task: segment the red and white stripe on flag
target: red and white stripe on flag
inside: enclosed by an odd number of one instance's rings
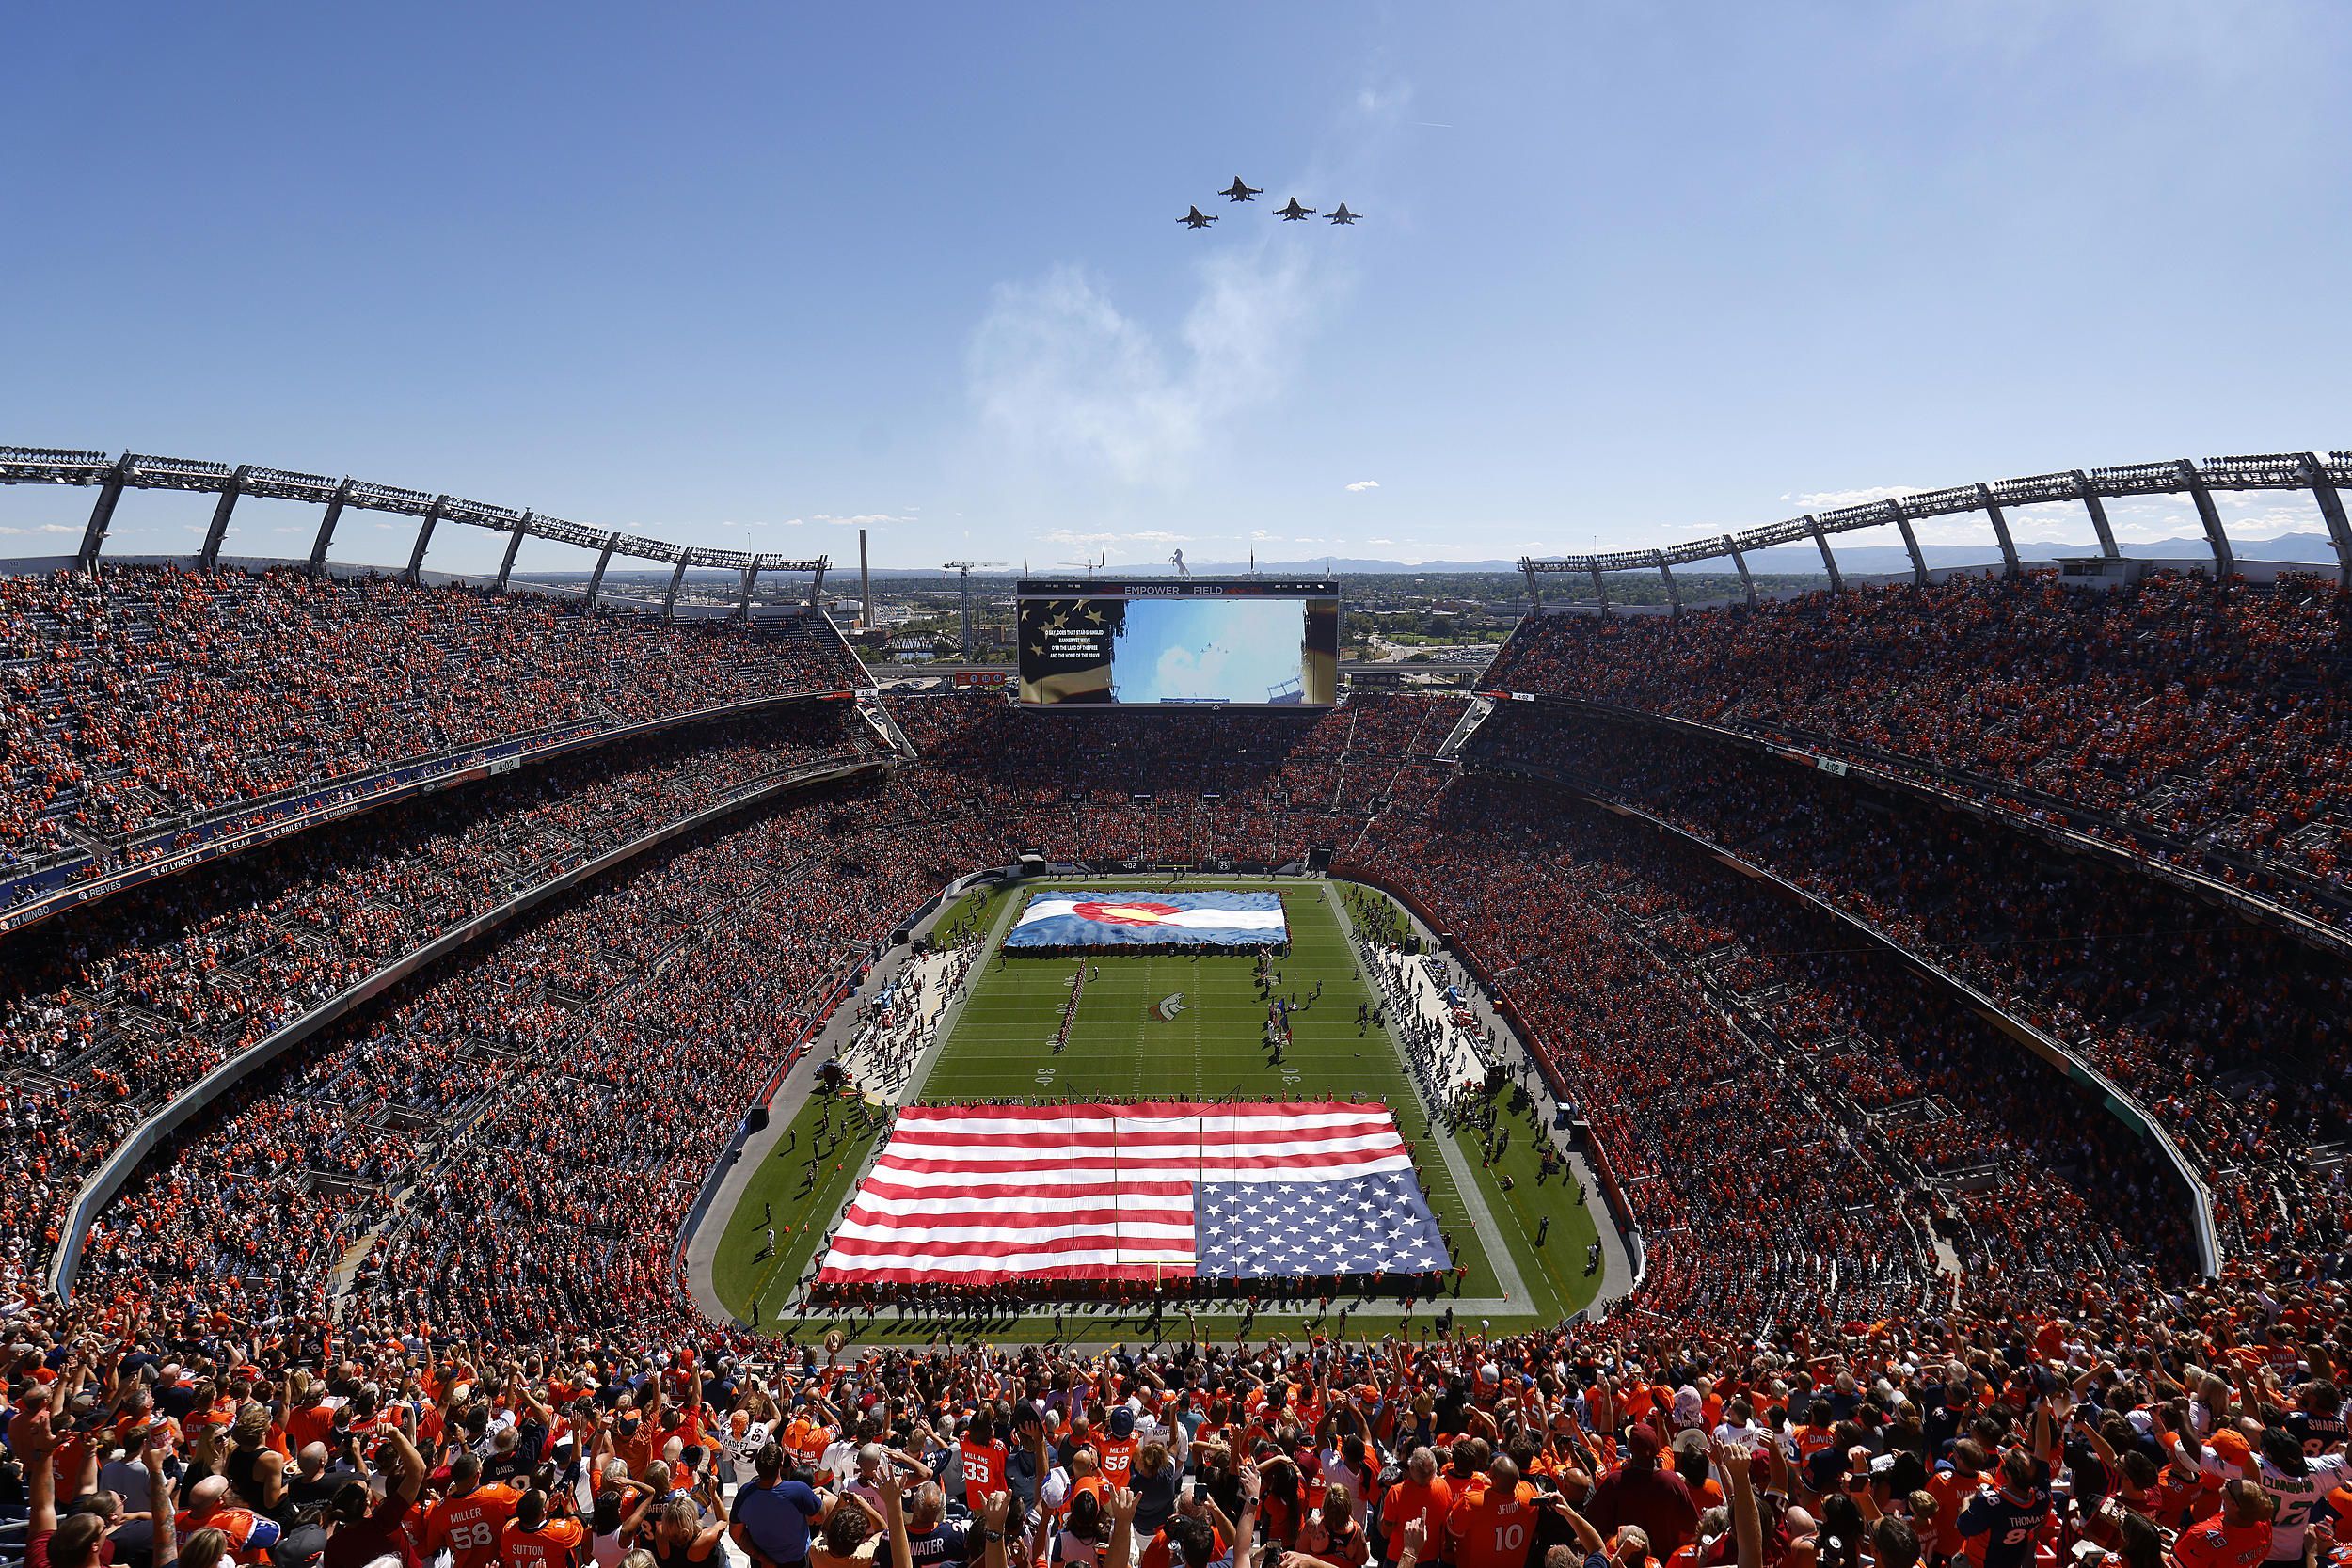
[[[819,1281],[986,1284],[1007,1279],[1149,1279],[1189,1276],[1195,1269],[1196,1184],[1332,1180],[1413,1168],[1393,1116],[1385,1104],[1339,1102],[1227,1104],[1172,1101],[1121,1105],[909,1107],[902,1110],[882,1156],[848,1211],[820,1268]]]

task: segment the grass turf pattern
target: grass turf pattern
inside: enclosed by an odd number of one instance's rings
[[[1263,1039],[1267,1008],[1254,982],[1251,955],[1089,953],[1082,958],[991,952],[918,1096],[927,1103],[1011,1097],[1186,1099],[1237,1095],[1290,1100],[1386,1100],[1415,1148],[1435,1215],[1458,1244],[1464,1299],[1494,1298],[1499,1280],[1435,1140],[1450,1136],[1442,1121],[1432,1126],[1385,1030],[1357,1023],[1357,1006],[1375,1001],[1320,883],[1281,882],[1291,949],[1273,962],[1280,977],[1274,993],[1307,1004],[1291,1017],[1291,1037],[1278,1063]],[[767,1327],[810,1264],[811,1250],[845,1203],[874,1139],[861,1110],[838,1101],[805,1107],[750,1183],[719,1245],[714,1282],[721,1303],[743,1318],[756,1298]],[[1585,1245],[1597,1235],[1590,1213],[1555,1179],[1538,1184],[1533,1114],[1511,1115],[1505,1103],[1497,1122],[1515,1129],[1501,1164],[1485,1165],[1480,1132],[1466,1125],[1454,1138],[1532,1301],[1518,1311],[1495,1313],[1498,1323],[1553,1321],[1593,1297],[1599,1278],[1583,1274]],[[1025,901],[1028,891],[979,890],[966,895],[940,925],[943,931],[979,930],[993,942],[1008,902]],[[1089,972],[1067,1046],[1054,1049],[1072,981],[1083,964]],[[1008,1338],[1045,1338],[1051,1319],[1034,1315],[1020,1325],[999,1320],[995,1331]],[[1087,879],[1088,891],[1141,891],[1169,886],[1164,879]],[[884,1309],[866,1337],[897,1339],[895,1309]],[[1101,1318],[1078,1318],[1076,1332],[1119,1337],[1121,1331]],[[802,1324],[803,1337],[850,1319],[812,1313]],[[1158,1003],[1181,992],[1184,1007],[1171,1022],[1157,1016]],[[778,1229],[776,1255],[756,1260],[771,1218]],[[1186,881],[1180,886],[1266,888],[1267,882]],[[823,1148],[813,1183],[804,1161]],[[1534,1242],[1546,1215],[1551,1223],[1543,1247]]]

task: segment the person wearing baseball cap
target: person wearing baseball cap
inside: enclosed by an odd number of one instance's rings
[[[1107,1418],[1108,1436],[1093,1440],[1105,1487],[1114,1492],[1128,1485],[1134,1457],[1140,1445],[1135,1435],[1135,1413],[1129,1405],[1122,1403],[1112,1408]]]

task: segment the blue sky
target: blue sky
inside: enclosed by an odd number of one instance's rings
[[[1171,600],[1129,599],[1114,650],[1114,683],[1120,703],[1154,704],[1173,698],[1259,704],[1268,701],[1271,688],[1301,680],[1307,602],[1299,599]]]
[[[2123,461],[2352,445],[2344,269],[2352,14],[2340,5],[1946,0],[1835,5],[618,7],[81,6],[20,8],[0,70],[1,270],[12,313],[0,351],[0,441],[135,450],[358,475],[690,542],[853,558],[858,517],[888,566],[963,557],[1046,566],[1107,546],[1114,562],[1350,555],[1454,559],[1663,543],[1895,489]],[[87,515],[87,492],[0,492],[0,551],[40,554]],[[149,493],[125,501],[116,548],[186,549],[210,504]],[[299,554],[316,519],[288,505],[246,502],[232,551]],[[2284,497],[2231,511],[2245,537],[2317,525],[2306,500]],[[409,530],[358,522],[338,556],[404,561]],[[1290,196],[1366,214],[1357,228],[1274,222],[1265,209]],[[2126,537],[2195,531],[2186,505],[2118,510]],[[445,530],[432,564],[478,569],[499,541]],[[1214,198],[1237,172],[1267,192],[1255,207]],[[1171,221],[1195,201],[1225,220],[1199,234]],[[578,561],[533,546],[525,568]]]

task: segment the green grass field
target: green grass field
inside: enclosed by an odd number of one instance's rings
[[[1319,983],[1323,993],[1292,1018],[1292,1038],[1278,1065],[1262,1040],[1266,1009],[1253,983],[1251,957],[1089,954],[1091,970],[1068,1044],[1057,1052],[1054,1041],[1080,959],[1003,953],[992,944],[1031,890],[975,892],[950,911],[939,929],[984,931],[993,946],[917,1098],[930,1103],[1007,1096],[1184,1098],[1238,1094],[1291,1100],[1384,1099],[1415,1146],[1435,1214],[1460,1245],[1463,1300],[1490,1300],[1502,1292],[1502,1273],[1481,1241],[1438,1142],[1450,1134],[1429,1121],[1385,1030],[1357,1023],[1357,1006],[1374,999],[1322,883],[1280,883],[1291,942],[1276,992],[1306,1003]],[[713,1280],[721,1302],[743,1318],[756,1300],[763,1326],[772,1326],[818,1241],[845,1203],[873,1139],[863,1111],[839,1101],[806,1107],[752,1180],[722,1240]],[[1464,1128],[1454,1144],[1522,1283],[1509,1307],[1480,1311],[1502,1324],[1553,1320],[1592,1299],[1598,1278],[1583,1275],[1584,1247],[1597,1234],[1589,1212],[1556,1179],[1538,1184],[1533,1112],[1512,1120],[1515,1131],[1503,1161],[1489,1168],[1476,1130]],[[1132,1328],[1113,1321],[1080,1319],[1079,1333],[1132,1338]],[[1162,886],[1146,879],[1085,881],[1089,891]],[[862,1331],[869,1338],[896,1338],[894,1313],[886,1312]],[[1044,1338],[1048,1323],[998,1326],[1008,1338]],[[1173,1022],[1158,1018],[1154,1005],[1177,992],[1184,1005]],[[787,1318],[807,1335],[849,1319]],[[776,1257],[755,1260],[770,1222],[779,1229]],[[1186,888],[1267,885],[1186,881]],[[1534,1241],[1548,1215],[1550,1229],[1542,1248]],[[822,1148],[813,1181],[805,1162]]]

